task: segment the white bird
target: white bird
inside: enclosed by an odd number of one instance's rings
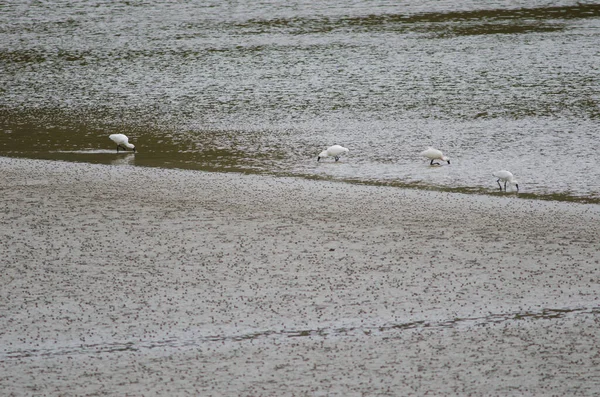
[[[431,160],[430,165],[441,165],[437,163],[434,163],[434,160],[438,160],[447,161],[448,164],[450,164],[450,160],[448,157],[444,156],[442,152],[439,150],[429,147],[428,149],[422,152],[421,151],[421,156],[425,157]]]
[[[341,155],[350,151],[346,148],[339,145],[334,145],[319,153],[317,161],[320,161],[321,158],[330,157],[334,157],[336,162],[339,160]]]
[[[128,137],[126,135],[122,134],[111,134],[109,137],[112,141],[116,143],[117,147],[117,154],[119,151],[119,147],[123,148],[126,152],[127,148],[132,149],[134,153],[136,150],[134,145],[129,143],[128,141]]]
[[[518,186],[518,182],[514,177],[514,175],[510,172],[505,170],[501,170],[493,173],[493,176],[498,177],[497,182],[499,186],[500,190],[502,190],[502,186],[500,182],[503,181],[504,183],[504,189],[506,192],[507,183],[509,183],[515,185],[518,193],[519,188]]]

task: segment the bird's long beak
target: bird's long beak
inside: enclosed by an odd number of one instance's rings
[[[318,157],[317,159],[318,163],[320,161],[320,157]]]

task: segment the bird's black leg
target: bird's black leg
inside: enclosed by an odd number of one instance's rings
[[[433,164],[434,160],[433,158],[430,163],[430,165],[434,165],[434,162]]]
[[[119,151],[119,145],[117,145],[117,154]]]
[[[500,183],[500,179],[498,179],[497,182],[499,186],[500,191],[502,191],[502,187]]]
[[[506,191],[507,187],[507,181],[505,181],[504,186],[504,190],[506,193],[507,189]]]
[[[338,156],[336,156],[335,159],[336,162],[339,161],[340,157]]]

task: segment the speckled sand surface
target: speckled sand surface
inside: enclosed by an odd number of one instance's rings
[[[600,253],[600,206],[523,200],[508,194],[503,197],[452,194],[295,179],[0,158],[1,219],[0,382],[1,395],[405,395],[592,395],[600,391]]]

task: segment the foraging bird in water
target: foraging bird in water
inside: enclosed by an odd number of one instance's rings
[[[434,160],[438,160],[447,161],[448,164],[450,164],[450,160],[448,157],[444,156],[442,152],[439,150],[429,147],[428,149],[422,152],[421,151],[421,156],[425,157],[431,160],[430,165],[441,165],[438,163],[434,163]]]
[[[136,150],[134,145],[129,143],[128,141],[128,137],[126,135],[122,134],[112,134],[108,137],[117,144],[117,154],[119,151],[119,147],[123,148],[126,152],[127,148],[132,149],[134,153]]]
[[[498,177],[497,182],[501,191],[502,191],[502,186],[500,182],[503,181],[504,183],[504,191],[506,191],[507,186],[507,182],[516,186],[517,192],[519,191],[518,181],[514,178],[514,176],[511,172],[504,170],[500,170],[502,171],[497,171],[493,173],[493,176]]]
[[[333,145],[320,153],[318,156],[317,161],[319,162],[321,158],[330,157],[334,157],[336,162],[339,160],[341,155],[350,151],[346,148],[339,145]]]

